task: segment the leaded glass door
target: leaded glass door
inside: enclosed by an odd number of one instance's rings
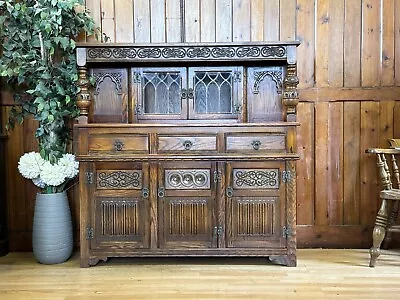
[[[241,114],[243,103],[242,104],[243,94],[242,83],[243,71],[242,67],[194,67],[189,69],[188,95],[189,109],[189,119],[237,119]]]
[[[186,97],[185,91],[187,83],[186,68],[141,68],[132,70],[133,94],[137,94],[136,105],[136,112],[138,120],[155,119],[187,119],[187,101],[182,101],[182,97]]]

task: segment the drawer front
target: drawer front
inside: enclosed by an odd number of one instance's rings
[[[158,143],[158,151],[163,152],[185,151],[189,152],[194,151],[208,151],[217,152],[217,141],[216,136],[159,136]]]
[[[117,153],[126,152],[134,152],[147,153],[149,149],[148,143],[149,144],[147,135],[113,135],[105,136],[100,135],[96,136],[90,136],[88,145],[89,149],[89,152],[113,152]]]
[[[285,152],[286,148],[285,135],[281,134],[267,134],[269,135],[261,134],[253,134],[249,135],[245,134],[233,134],[231,135],[227,135],[226,140],[226,150],[229,152],[235,151],[244,152]]]

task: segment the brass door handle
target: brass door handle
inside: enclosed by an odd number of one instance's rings
[[[193,144],[190,140],[186,140],[183,142],[183,146],[185,150],[190,150],[193,145]]]
[[[159,187],[158,190],[158,197],[160,197],[160,198],[164,197],[165,193],[165,191],[164,187]]]
[[[254,150],[259,150],[262,143],[260,142],[262,141],[257,140],[253,140],[251,144]]]
[[[114,143],[114,147],[116,151],[120,151],[123,150],[124,144],[122,141],[116,140]]]

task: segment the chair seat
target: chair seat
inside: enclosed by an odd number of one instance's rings
[[[400,189],[393,189],[389,190],[383,190],[380,192],[380,196],[382,199],[393,200],[400,200]]]

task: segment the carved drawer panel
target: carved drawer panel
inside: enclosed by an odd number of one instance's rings
[[[233,188],[236,189],[279,189],[279,169],[233,169]]]
[[[190,170],[186,169],[180,170],[172,169],[174,170],[170,170],[166,169],[165,172],[165,185],[166,189],[176,189],[180,190],[185,189],[210,189],[210,169],[202,169]]]
[[[209,135],[211,136],[159,136],[158,143],[158,150],[162,152],[163,151],[169,152],[180,151],[208,151],[217,152],[217,143],[216,136]]]
[[[111,152],[115,153],[126,152],[140,152],[144,153],[148,152],[149,148],[148,135],[120,135],[116,136],[112,135],[95,135],[89,137],[88,148],[89,146],[89,152]]]
[[[226,149],[228,152],[230,151],[257,152],[285,152],[286,146],[285,135],[281,134],[268,135],[264,134],[228,134],[226,137]]]
[[[102,170],[97,173],[97,189],[118,189],[122,190],[131,189],[142,189],[142,170]]]

